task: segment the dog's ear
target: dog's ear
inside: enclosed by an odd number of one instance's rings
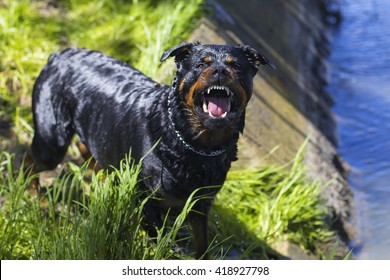
[[[162,62],[169,58],[170,57],[174,56],[175,58],[175,62],[178,63],[184,60],[191,52],[193,47],[201,44],[199,42],[191,43],[186,42],[172,48],[164,52],[161,58],[160,57],[160,62]]]
[[[236,48],[238,48],[242,50],[250,63],[252,65],[253,65],[257,70],[260,65],[267,65],[275,70],[276,68],[268,59],[253,48],[247,45],[243,46],[236,46]]]

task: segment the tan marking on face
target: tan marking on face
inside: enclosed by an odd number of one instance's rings
[[[208,57],[203,57],[202,60],[202,62],[207,62],[205,63],[209,62],[212,62],[213,60],[214,59],[210,56],[206,56]]]
[[[239,82],[238,83],[238,78],[234,71],[230,68],[227,68],[227,72],[228,71],[230,76],[231,76],[234,83],[228,85],[231,90],[237,95],[239,100],[241,101],[240,110],[245,110],[246,107],[248,102],[248,98],[246,93]]]
[[[209,68],[202,72],[197,81],[191,86],[188,92],[184,97],[185,101],[190,108],[194,111],[194,106],[195,106],[194,102],[195,94],[202,90],[203,88],[207,88],[208,82],[207,84],[208,76],[212,74],[213,68]]]
[[[179,88],[180,92],[182,92],[186,81],[184,77],[183,79],[180,83]]]
[[[184,99],[186,103],[193,111],[195,106],[194,101],[196,92],[198,92],[203,86],[203,85],[199,78],[191,87],[189,90],[188,94],[186,94]]]
[[[248,100],[247,95],[244,89],[240,86],[236,88],[236,92],[235,92],[239,97],[240,101],[241,99],[241,104],[240,109],[241,111],[245,110],[246,106],[247,106]]]
[[[229,56],[225,59],[227,63],[231,63],[234,62],[234,57],[233,56]]]

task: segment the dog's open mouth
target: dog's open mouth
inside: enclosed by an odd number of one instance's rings
[[[225,118],[231,110],[232,105],[233,93],[228,87],[224,86],[211,86],[206,90],[202,92],[202,108],[204,113],[209,115],[209,117],[214,118]]]

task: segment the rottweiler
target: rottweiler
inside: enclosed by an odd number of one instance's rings
[[[131,149],[131,157],[138,161],[143,158],[140,184],[140,189],[152,192],[161,199],[151,199],[144,209],[147,233],[152,237],[157,235],[157,228],[162,227],[162,214],[169,208],[180,211],[191,194],[198,189],[200,195],[209,197],[197,202],[188,218],[191,225],[195,256],[199,258],[207,258],[208,241],[207,216],[214,197],[223,184],[232,161],[237,160],[237,142],[245,124],[245,110],[252,93],[253,79],[260,65],[274,66],[261,54],[250,46],[204,45],[197,42],[178,45],[164,52],[160,60],[162,62],[174,56],[177,70],[171,86],[158,83],[127,64],[97,51],[74,48],[70,48],[51,55],[36,81],[33,91],[32,106],[35,132],[30,151],[33,159],[35,172],[53,169],[62,161],[73,136],[77,134],[81,142],[101,168],[108,169],[118,166]]]

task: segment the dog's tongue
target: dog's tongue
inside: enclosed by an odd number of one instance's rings
[[[219,117],[228,111],[228,98],[222,97],[217,97],[213,96],[207,98],[208,104],[208,111],[215,117]]]

